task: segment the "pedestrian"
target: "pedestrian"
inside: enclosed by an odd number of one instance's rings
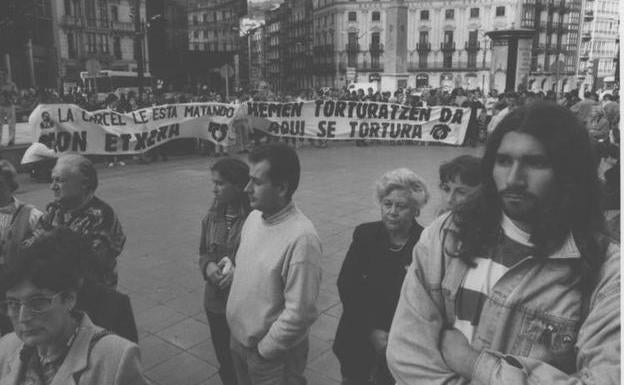
[[[61,155],[52,171],[52,182],[50,187],[54,194],[54,201],[48,204],[45,211],[38,224],[33,236],[27,242],[32,243],[41,233],[60,226],[67,227],[86,237],[91,243],[95,257],[87,272],[90,279],[103,285],[114,289],[117,285],[117,258],[123,249],[126,239],[119,220],[110,206],[95,195],[98,184],[97,173],[91,161],[81,155],[73,154]]]
[[[4,123],[6,120],[8,127],[8,146],[13,146],[15,142],[16,126],[16,120],[15,105],[18,94],[17,86],[8,78],[6,72],[0,70],[0,142],[1,142]]]
[[[300,163],[295,150],[284,144],[270,144],[265,146],[254,148],[250,154],[250,180],[245,190],[249,195],[252,210],[242,229],[240,245],[236,254],[237,265],[226,308],[227,320],[232,333],[231,348],[238,385],[293,385],[306,383],[303,373],[306,366],[309,342],[308,337],[310,327],[318,316],[317,302],[321,277],[321,244],[313,224],[296,206],[292,198],[298,186],[300,177]]]
[[[0,160],[0,268],[0,272],[6,269],[7,264],[11,263],[16,253],[21,242],[30,237],[42,214],[42,212],[30,204],[26,204],[18,200],[14,195],[19,186],[17,180],[17,173],[14,167],[6,160]],[[12,330],[12,326],[7,317],[0,315],[0,335],[4,335]]]
[[[220,366],[219,371],[221,382],[225,385],[236,385],[236,380],[230,348],[230,330],[226,321],[225,308],[236,264],[235,256],[239,245],[242,226],[250,211],[248,197],[244,191],[249,179],[249,168],[247,164],[240,160],[232,158],[225,158],[217,161],[211,168],[213,184],[214,200],[208,212],[201,222],[201,236],[199,250],[199,268],[205,282],[204,299],[204,307],[210,327],[213,346]]]
[[[600,188],[587,131],[568,109],[552,104],[534,104],[511,111],[499,124],[487,144],[482,163],[484,180],[481,192],[462,208],[440,217],[424,230],[414,250],[413,262],[407,274],[389,337],[387,356],[390,369],[399,385],[425,382],[432,384],[578,383],[618,384],[620,380],[620,248],[604,235],[604,220],[600,205]]]
[[[394,381],[388,369],[385,359],[388,333],[399,297],[407,266],[411,263],[411,254],[423,228],[415,219],[428,201],[429,195],[425,182],[411,170],[403,168],[385,173],[376,184],[376,199],[381,209],[381,220],[358,225],[353,234],[353,239],[342,266],[338,280],[338,289],[343,309],[336,334],[333,350],[340,362],[343,385],[360,385],[364,384],[393,385]]]

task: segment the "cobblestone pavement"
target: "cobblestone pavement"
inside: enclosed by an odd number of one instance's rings
[[[143,365],[147,376],[157,385],[221,384],[217,372],[217,361],[211,345],[211,337],[202,305],[203,281],[197,269],[198,237],[201,219],[212,201],[212,186],[209,169],[215,158],[187,156],[148,165],[132,165],[113,169],[99,168],[100,184],[97,195],[113,206],[119,216],[128,239],[124,251],[119,260],[120,283],[119,290],[130,295],[139,331]],[[305,147],[298,150],[302,166],[301,182],[295,197],[296,203],[315,225],[323,244],[323,280],[319,303],[321,314],[311,329],[311,345],[306,373],[310,385],[340,384],[339,366],[331,348],[341,310],[336,284],[338,274],[355,226],[361,222],[379,220],[379,210],[373,198],[373,182],[386,171],[400,167],[412,168],[428,182],[432,198],[417,220],[424,225],[429,224],[439,203],[437,172],[440,162],[464,153],[477,154],[476,149],[445,146],[393,145],[380,145],[357,147],[352,143],[332,143],[325,149]],[[32,183],[22,174],[23,183],[17,195],[19,199],[43,207],[53,197],[46,185]]]

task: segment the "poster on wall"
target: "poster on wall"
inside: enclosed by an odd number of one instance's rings
[[[532,40],[520,38],[518,41],[518,50],[516,66],[516,76],[515,83],[517,92],[518,91],[526,90],[528,86],[528,78],[530,70],[531,64],[531,56]]]

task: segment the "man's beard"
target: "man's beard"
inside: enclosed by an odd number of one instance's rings
[[[519,189],[509,188],[499,192],[499,197],[504,212],[510,219],[530,225],[535,224],[536,222],[543,212],[543,203],[537,196]]]

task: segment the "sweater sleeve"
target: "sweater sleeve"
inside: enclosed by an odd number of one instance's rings
[[[305,338],[309,328],[318,316],[318,310],[316,304],[318,297],[321,279],[321,269],[320,265],[321,247],[318,237],[313,234],[305,234],[296,239],[290,250],[287,261],[282,272],[284,284],[284,308],[265,336],[258,342],[258,351],[264,358],[271,359],[276,357],[295,346]]]

